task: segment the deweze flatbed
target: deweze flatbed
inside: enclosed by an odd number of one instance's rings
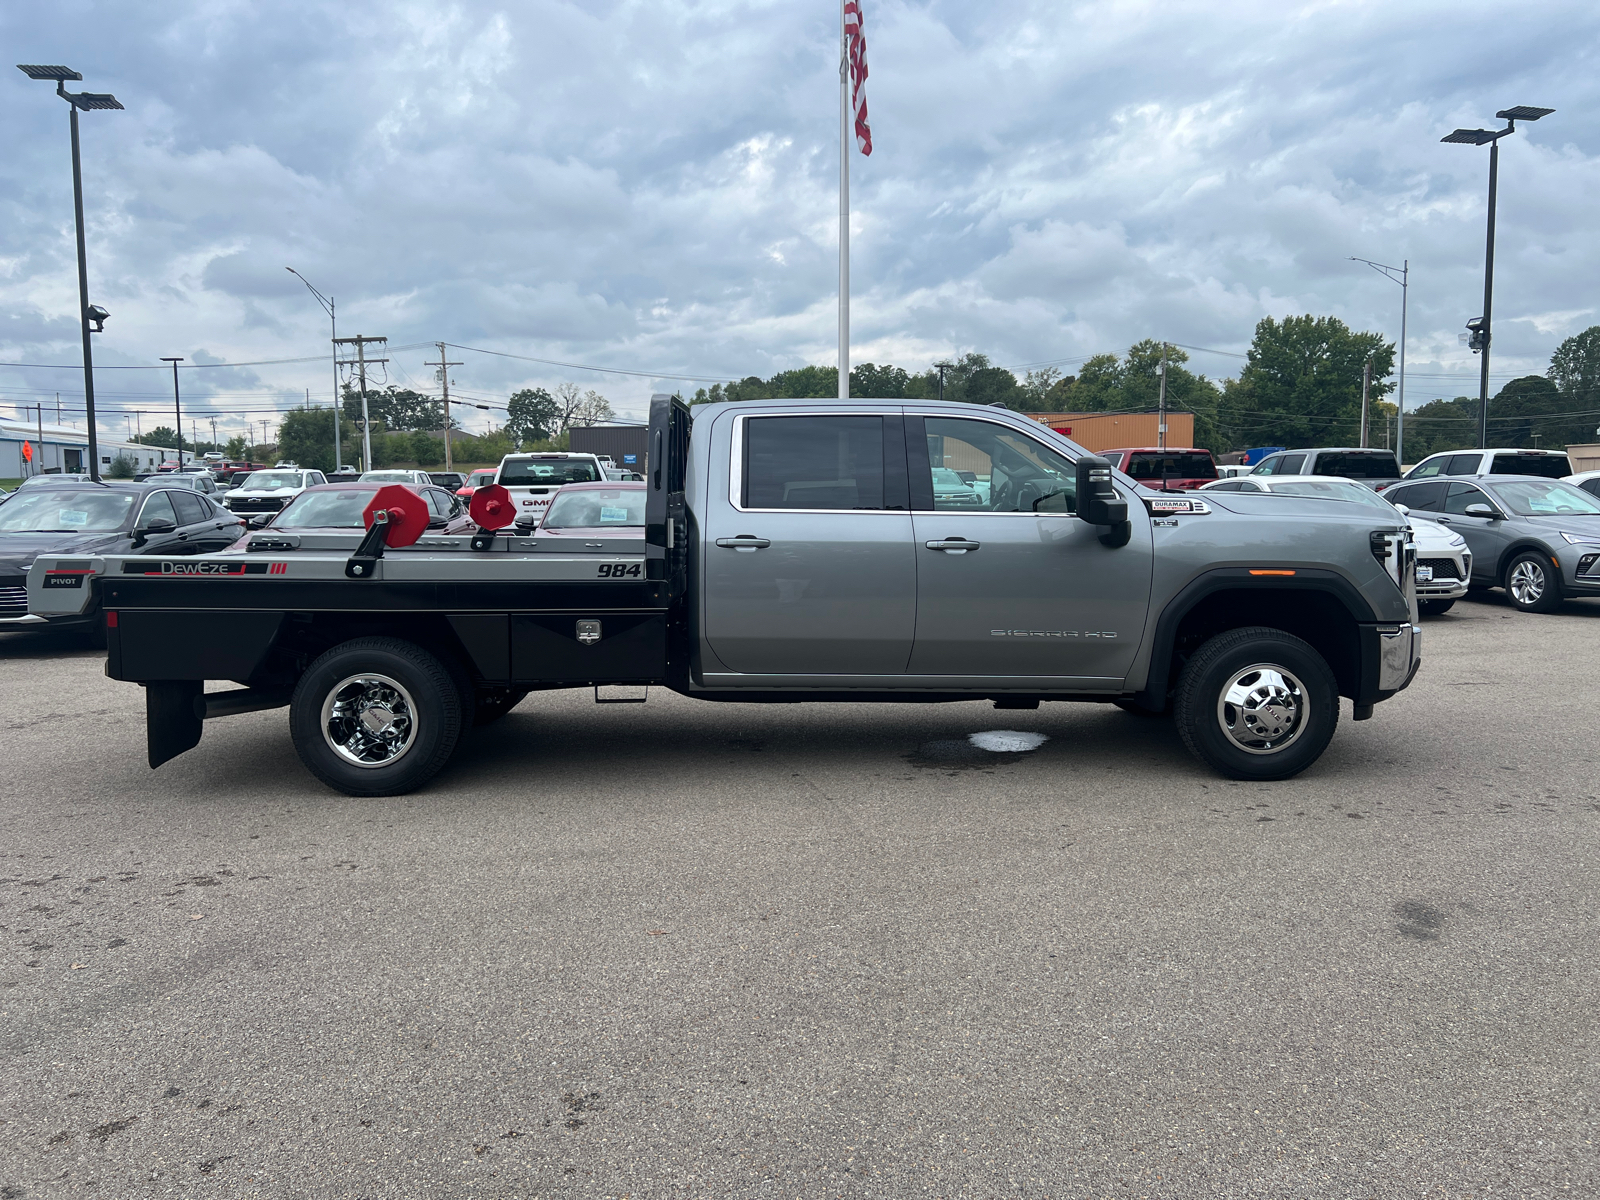
[[[296,750],[314,776],[349,795],[391,795],[419,787],[445,764],[466,729],[504,715],[532,689],[664,687],[699,699],[748,702],[993,700],[999,708],[1032,708],[1049,701],[1101,701],[1151,713],[1169,710],[1194,755],[1234,779],[1284,779],[1314,762],[1330,742],[1344,695],[1358,721],[1409,683],[1420,661],[1411,534],[1403,518],[1374,506],[1285,495],[1149,492],[1051,429],[1007,410],[931,402],[779,400],[689,408],[669,396],[651,400],[645,535],[574,540],[519,537],[491,488],[474,497],[480,531],[468,537],[426,536],[405,490],[386,489],[369,509],[366,534],[302,536],[265,527],[241,551],[190,556],[40,557],[29,574],[30,610],[46,616],[104,610],[108,677],[144,687],[151,767],[197,746],[205,720],[287,705]],[[233,681],[239,688],[206,692],[207,681]]]

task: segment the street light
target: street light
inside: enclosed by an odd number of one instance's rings
[[[1403,464],[1404,397],[1409,261],[1404,259],[1402,268],[1396,268],[1369,260],[1351,256],[1351,261],[1362,262],[1402,286],[1402,329],[1400,341],[1400,356],[1397,429],[1395,447],[1396,464]]]
[[[291,266],[285,268],[303,283],[329,316],[331,327],[331,337],[335,340],[333,358],[333,411],[335,447],[335,472],[342,470],[342,451],[339,421],[339,412],[340,404],[338,374],[336,319],[335,303],[332,297],[325,297]]]
[[[1445,143],[1479,145],[1490,144],[1490,154],[1484,300],[1482,315],[1467,324],[1472,333],[1471,347],[1476,352],[1481,350],[1479,448],[1488,448],[1487,431],[1492,299],[1498,157],[1498,139],[1514,132],[1516,120],[1535,121],[1553,113],[1555,109],[1527,106],[1516,106],[1495,113],[1496,117],[1507,121],[1507,126],[1502,130],[1457,129],[1440,140]]]
[[[82,74],[62,66],[18,64],[18,68],[34,80],[56,82],[58,95],[69,103],[76,234],[77,259],[88,436],[89,472],[91,480],[100,482],[92,361],[91,332],[103,332],[104,322],[109,315],[102,307],[89,305],[88,295],[78,120],[78,110],[120,110],[124,107],[113,95],[86,92],[70,93],[65,90],[64,81],[82,81]]]

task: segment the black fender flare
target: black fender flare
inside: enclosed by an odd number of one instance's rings
[[[1376,623],[1378,619],[1367,599],[1347,578],[1331,570],[1314,568],[1293,568],[1293,575],[1260,576],[1244,566],[1208,569],[1195,577],[1167,603],[1156,622],[1145,686],[1131,698],[1141,707],[1158,712],[1165,709],[1177,632],[1184,618],[1206,598],[1218,592],[1244,588],[1264,592],[1316,592],[1334,596],[1350,614],[1352,621],[1359,625]]]

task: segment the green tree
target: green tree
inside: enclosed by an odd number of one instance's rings
[[[418,430],[409,435],[412,449],[411,457],[422,468],[437,466],[443,462],[443,440],[428,432]]]
[[[554,397],[544,388],[524,388],[511,395],[508,401],[508,413],[505,429],[517,443],[551,439],[559,428],[561,411]]]
[[[367,411],[374,425],[381,422],[385,430],[439,430],[444,427],[443,403],[441,399],[391,385],[379,389],[369,385],[367,392]],[[359,390],[347,382],[343,388],[343,415],[358,431],[362,413],[362,403]]]
[[[853,397],[895,399],[905,398],[910,377],[906,370],[890,365],[878,366],[872,363],[864,363],[850,370],[850,392]],[[837,369],[835,369],[834,379],[837,380]]]
[[[137,465],[132,457],[124,453],[119,453],[112,460],[105,474],[107,478],[124,479],[131,479],[137,471]]]
[[[334,465],[333,437],[334,433],[333,409],[301,407],[285,412],[278,433],[278,454],[282,459],[297,463],[302,467],[326,472],[332,470]]]
[[[246,438],[241,435],[235,435],[226,442],[223,452],[228,460],[239,461],[243,459],[248,444]]]
[[[1218,415],[1222,433],[1244,445],[1324,446],[1354,444],[1358,441],[1363,364],[1370,358],[1373,367],[1369,400],[1378,400],[1390,392],[1395,348],[1378,334],[1352,331],[1338,318],[1306,315],[1277,321],[1268,316],[1258,323],[1247,361],[1238,379],[1228,381]]]

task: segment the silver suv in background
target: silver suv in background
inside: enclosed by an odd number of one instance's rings
[[[1329,447],[1280,451],[1263,460],[1250,474],[1260,476],[1331,476],[1355,480],[1378,492],[1401,478],[1400,466],[1391,450],[1353,447]]]
[[[1406,481],[1445,477],[1463,477],[1497,475],[1513,475],[1561,479],[1573,473],[1570,461],[1565,451],[1491,448],[1462,451],[1443,452],[1428,456],[1404,475]]]
[[[1568,596],[1600,595],[1600,499],[1567,482],[1513,475],[1494,475],[1462,480],[1407,480],[1383,493],[1385,499],[1460,533],[1474,554],[1470,587],[1475,590],[1504,587],[1514,607],[1530,612],[1553,612]]]

